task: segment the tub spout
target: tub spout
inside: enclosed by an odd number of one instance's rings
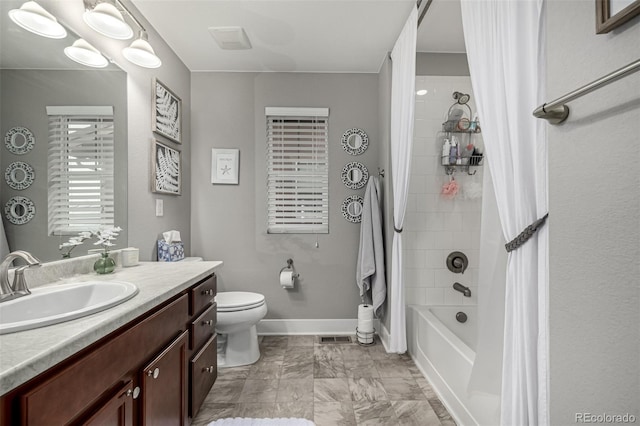
[[[462,293],[466,297],[471,297],[471,290],[467,287],[457,282],[453,284],[453,289]]]

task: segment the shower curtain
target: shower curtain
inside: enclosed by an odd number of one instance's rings
[[[547,142],[544,121],[533,118],[532,113],[536,106],[544,102],[545,74],[545,0],[462,0],[463,27],[473,89],[477,99],[478,112],[482,122],[487,159],[492,177],[503,234],[508,242],[516,237],[522,230],[547,212]],[[508,255],[506,275],[501,404],[501,424],[506,425],[548,425],[548,324],[547,301],[548,275],[548,229],[544,225],[533,238]]]
[[[406,207],[408,192],[413,134],[415,99],[415,66],[417,27],[417,6],[411,12],[397,41],[391,53],[392,63],[391,124],[390,129],[391,135],[391,169],[394,205],[393,221],[394,225],[394,234],[392,246],[392,253],[390,295],[390,334],[389,351],[393,353],[403,353],[407,350],[402,249],[402,230]]]

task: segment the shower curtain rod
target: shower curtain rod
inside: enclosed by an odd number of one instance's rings
[[[533,115],[537,118],[542,118],[547,120],[552,124],[559,124],[565,121],[569,115],[569,107],[564,104],[581,97],[587,94],[633,73],[640,70],[640,59],[635,61],[615,71],[558,98],[550,102],[543,104],[534,110]]]

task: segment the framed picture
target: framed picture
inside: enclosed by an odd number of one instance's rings
[[[212,159],[211,182],[215,184],[239,184],[239,149],[214,149],[212,151]]]
[[[166,145],[158,141],[154,140],[152,143],[151,192],[175,195],[181,195],[181,152]]]
[[[596,34],[602,34],[607,33],[625,23],[634,17],[640,14],[640,0],[596,0]]]
[[[152,131],[169,139],[179,144],[182,143],[181,134],[181,114],[182,110],[181,99],[159,80],[154,78],[153,85]]]

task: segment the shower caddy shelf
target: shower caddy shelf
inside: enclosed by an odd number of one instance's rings
[[[451,155],[447,154],[441,156],[440,163],[445,169],[446,175],[453,175],[457,169],[465,171],[468,175],[475,175],[477,171],[470,172],[470,167],[477,167],[482,165],[483,154],[477,150],[474,144],[472,144],[472,135],[481,132],[477,116],[472,118],[472,111],[468,103],[470,99],[470,95],[456,91],[451,95],[455,101],[449,108],[446,115],[447,119],[442,125],[442,131],[439,133],[438,140],[442,142],[443,152],[446,141],[452,139],[454,134],[467,135],[467,138],[459,137],[458,146],[463,146],[474,145],[471,155],[465,156],[460,154],[460,150],[458,149],[455,162],[450,162]],[[464,117],[464,108],[468,109],[468,117]]]
[[[474,167],[482,166],[484,157],[483,153],[475,154],[476,150],[474,148],[474,154],[468,157],[464,157],[457,159],[462,161],[466,159],[467,160],[466,164],[447,164],[450,156],[441,156],[440,163],[445,169],[445,173],[448,175],[452,175],[457,170],[461,170],[465,172],[469,175],[475,175],[478,170],[469,171]],[[472,135],[481,133],[481,129],[477,126],[475,130],[444,130],[447,123],[446,122],[442,124],[443,130],[439,133],[438,140],[440,140],[442,135],[442,140],[449,138],[455,134],[466,134],[467,136],[466,140],[467,144],[471,141]],[[465,138],[460,138],[462,143]]]

